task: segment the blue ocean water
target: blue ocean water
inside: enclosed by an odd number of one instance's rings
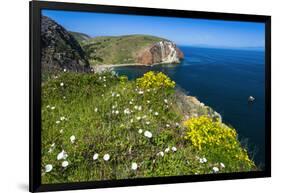
[[[256,164],[262,168],[264,166],[265,154],[265,73],[264,51],[250,50],[224,49],[189,47],[180,47],[185,56],[183,61],[179,64],[172,64],[158,65],[151,67],[145,67],[141,66],[133,67],[119,67],[114,70],[121,75],[127,75],[130,80],[141,76],[148,71],[152,70],[157,71],[162,71],[174,80],[178,86],[185,90],[191,95],[195,96],[202,102],[211,107],[222,115],[223,121],[237,130],[239,136],[239,140],[245,145],[246,144],[248,149]],[[251,104],[248,103],[248,96],[254,96],[256,100]]]

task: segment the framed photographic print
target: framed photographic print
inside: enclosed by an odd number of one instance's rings
[[[271,100],[270,70],[271,56],[271,29],[270,16],[159,9],[82,4],[32,1],[30,5],[30,192],[156,184],[265,177],[271,177]]]

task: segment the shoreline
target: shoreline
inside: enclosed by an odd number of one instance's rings
[[[165,64],[171,64],[173,63],[168,63],[162,62],[164,63],[157,63],[149,65],[149,64],[134,63],[120,64],[106,64],[96,65],[92,67],[94,70],[94,72],[102,72],[107,70],[111,70],[116,67],[120,67],[133,66],[139,66],[148,67],[152,67],[156,65]],[[175,65],[178,63],[174,63]]]

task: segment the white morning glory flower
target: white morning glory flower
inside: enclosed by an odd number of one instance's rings
[[[202,163],[206,163],[207,161],[207,160],[204,156],[203,158],[199,158],[199,162]]]
[[[141,120],[141,117],[137,117],[137,120]]]
[[[53,168],[54,167],[50,164],[47,164],[45,167],[45,171],[46,173],[50,172]]]
[[[151,123],[148,121],[145,123],[148,125]]]
[[[161,152],[157,153],[157,155],[163,157],[164,156],[164,152],[163,151],[159,151]]]
[[[116,109],[115,114],[119,114],[119,111],[117,110]]]
[[[124,111],[124,114],[130,114],[130,111],[127,107]]]
[[[60,86],[63,87],[64,85],[63,81],[61,84],[60,82]]]
[[[170,148],[168,147],[164,150],[166,154],[167,153],[170,151]]]
[[[116,97],[120,97],[120,94],[117,94]]]
[[[76,138],[73,134],[70,138],[71,143],[74,143],[76,139]]]
[[[133,162],[131,166],[132,171],[133,170],[137,170],[138,165],[136,164],[138,163]]]
[[[177,148],[175,147],[173,147],[171,148],[173,152],[176,152],[177,150]]]
[[[149,131],[145,131],[144,134],[144,136],[148,138],[152,138],[152,133]]]
[[[46,108],[50,108],[50,105],[47,105]]]
[[[65,159],[69,156],[68,155],[63,149],[57,156],[57,160]]]
[[[140,134],[144,131],[141,129],[139,129],[138,132]]]
[[[168,124],[166,124],[166,127],[170,127],[170,125]]]
[[[157,116],[160,114],[157,112],[155,112],[154,115]]]
[[[66,69],[62,70],[65,72],[68,70]]]
[[[110,155],[109,154],[105,154],[103,157],[104,160],[107,161],[110,159]]]
[[[145,93],[142,91],[137,92],[140,94],[141,94]]]
[[[219,168],[217,167],[213,167],[212,169],[214,173],[218,173],[219,172]]]
[[[150,104],[150,100],[147,100],[147,104]]]
[[[179,125],[180,124],[176,122],[175,124],[177,128]]]
[[[99,156],[98,152],[97,154],[96,152],[93,156],[93,160],[97,160]]]
[[[98,108],[95,108],[94,111],[97,112],[98,110]]]
[[[56,124],[59,124],[60,123],[59,119],[57,122],[56,120]]]
[[[168,103],[168,100],[166,99],[163,100],[165,101],[163,102]]]
[[[69,162],[67,161],[63,161],[62,163],[62,167],[64,167],[64,168],[68,166],[69,164]]]
[[[51,110],[54,110],[55,108],[55,106],[53,106],[52,105]]]
[[[223,168],[225,168],[225,166],[221,161],[220,166]]]
[[[58,132],[63,133],[63,129],[62,129]]]

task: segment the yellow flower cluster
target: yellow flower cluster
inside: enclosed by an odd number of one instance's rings
[[[237,138],[237,134],[235,130],[218,121],[214,120],[207,116],[201,116],[197,117],[191,118],[184,122],[184,126],[185,126],[187,130],[185,138],[191,142],[194,147],[198,148],[198,150],[202,150],[210,152],[212,151],[216,151],[226,155],[232,159],[236,159],[240,161],[248,168],[253,168],[255,165],[253,161],[248,158],[247,150],[243,148]]]
[[[200,150],[201,150],[203,146],[223,146],[227,148],[228,149],[233,149],[237,147],[238,143],[236,137],[236,132],[235,130],[230,128],[218,121],[215,121],[210,118],[206,116],[202,116],[195,118],[191,118],[184,123],[187,129],[186,138],[186,139],[190,140],[192,144]]]
[[[156,73],[152,71],[149,71],[142,76],[144,77],[139,78],[136,80],[137,86],[144,89],[153,88],[174,88],[175,86],[175,82],[173,81],[167,76],[163,73],[162,72]]]

